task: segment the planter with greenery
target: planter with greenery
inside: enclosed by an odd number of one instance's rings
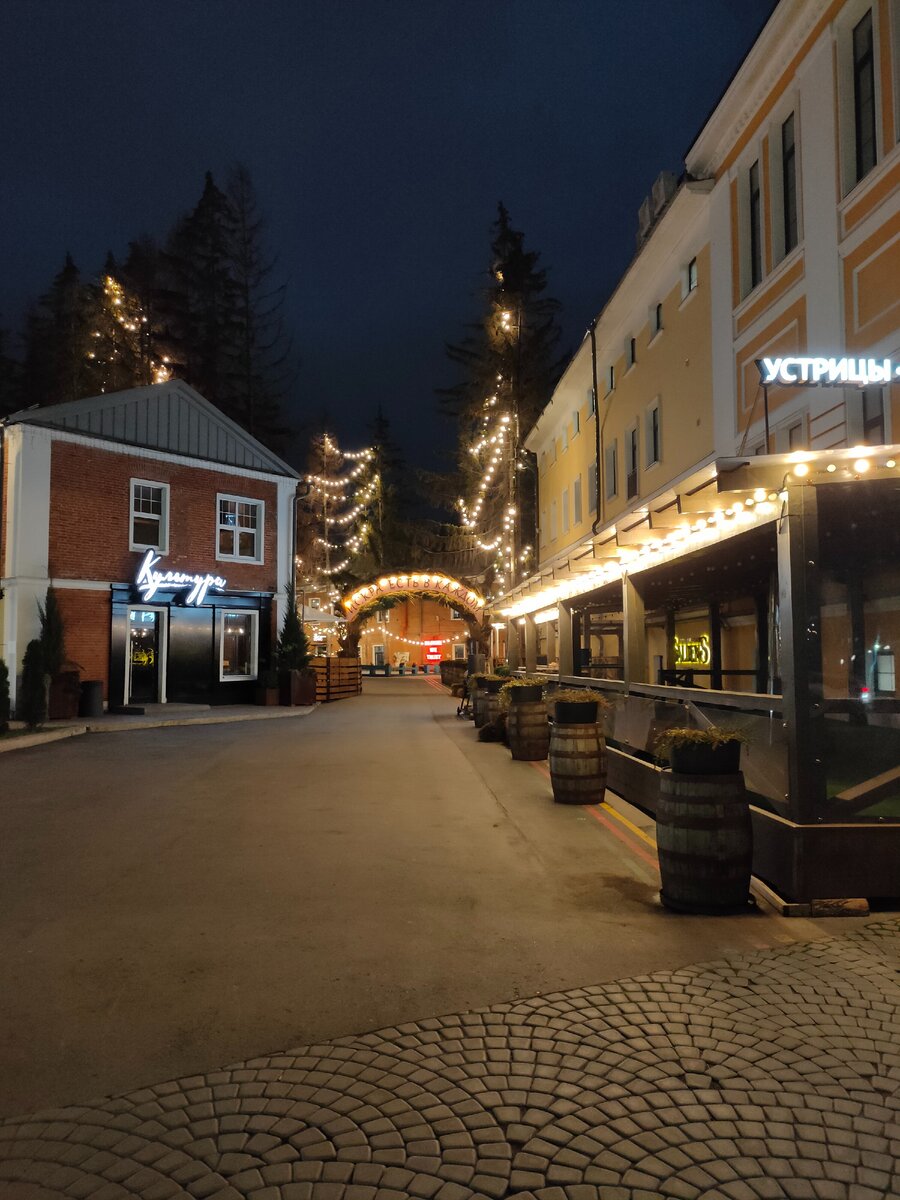
[[[551,707],[554,722],[559,725],[586,724],[595,724],[605,711],[611,707],[610,703],[602,693],[594,690],[573,688],[556,690],[548,699],[548,703]]]
[[[281,706],[310,706],[316,703],[316,673],[310,666],[311,655],[307,637],[297,610],[294,585],[287,585],[287,607],[277,648],[278,682]]]
[[[35,639],[28,643],[24,655],[22,681],[17,700],[17,716],[31,729],[36,729],[47,720],[47,677],[45,669],[43,648],[40,640]]]
[[[667,756],[673,771],[680,774],[717,775],[736,774],[740,769],[741,745],[746,743],[747,739],[741,732],[716,726],[710,726],[704,729],[686,728],[674,728],[663,731],[655,740],[655,749],[661,755]]]
[[[7,732],[10,713],[10,705],[9,672],[4,660],[0,657],[0,734]]]
[[[499,695],[502,687],[506,681],[505,677],[495,673],[483,676],[483,689],[490,695]]]
[[[501,688],[501,703],[507,712],[507,740],[513,758],[520,761],[542,761],[548,756],[550,733],[546,707],[543,701],[543,680],[526,676],[508,680]]]
[[[501,695],[505,703],[516,704],[542,701],[544,682],[542,678],[525,676],[507,680],[501,687]]]
[[[256,696],[256,704],[263,706],[277,706],[280,702],[280,695],[278,675],[277,670],[271,668],[260,671],[257,681]]]
[[[38,604],[41,630],[40,634],[47,691],[47,711],[49,719],[72,719],[77,718],[80,698],[80,667],[66,660],[64,625],[59,607],[55,589],[48,586],[44,605]]]

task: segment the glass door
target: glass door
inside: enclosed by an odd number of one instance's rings
[[[129,612],[129,692],[128,699],[130,703],[156,703],[159,699],[159,631],[161,615],[158,611],[137,609]]]

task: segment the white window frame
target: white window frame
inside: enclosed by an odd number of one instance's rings
[[[645,469],[653,468],[661,463],[662,458],[661,402],[659,397],[646,407],[645,422]],[[651,459],[652,447],[652,422],[654,412],[657,416],[657,457]]]
[[[461,621],[464,619],[461,610],[454,608],[450,608],[450,619],[453,621]]]
[[[255,497],[251,497],[228,493],[217,493],[215,512],[215,557],[217,561],[240,562],[251,563],[260,565],[264,563],[265,537],[265,501]],[[237,554],[229,555],[220,552],[220,531],[224,528],[233,529],[237,532],[240,527],[222,526],[220,519],[220,505],[223,500],[238,503],[257,505],[259,516],[256,533],[257,537],[257,555],[249,556]],[[235,544],[239,544],[239,538],[235,537]]]
[[[129,550],[134,551],[154,549],[163,554],[168,553],[169,543],[170,484],[163,482],[137,478],[132,478],[129,482]],[[146,486],[162,490],[162,512],[160,520],[160,528],[161,536],[159,545],[153,545],[146,543],[139,543],[134,540],[134,522],[136,514],[134,500],[134,492],[135,486]]]
[[[698,257],[695,253],[691,258],[683,267],[682,278],[682,302],[686,300],[697,291],[699,283],[699,268]],[[694,282],[691,287],[691,269],[694,268]]]
[[[374,643],[371,648],[371,665],[376,666],[381,666],[385,665],[387,661],[386,652],[386,645],[383,643]],[[376,662],[378,651],[381,655],[381,663]]]
[[[782,99],[769,124],[769,191],[768,200],[772,238],[773,268],[800,250],[804,241],[802,179],[800,103],[799,93],[793,91]],[[784,122],[792,115],[794,119],[794,165],[797,214],[797,244],[789,251],[785,250],[785,237],[782,166],[783,148],[782,139]]]
[[[254,680],[258,678],[259,640],[259,610],[247,609],[238,609],[230,610],[233,614],[242,617],[249,616],[251,620],[252,654],[252,673],[244,675],[224,674],[224,646],[226,623],[228,612],[224,607],[216,610],[221,622],[221,627],[219,637],[219,681],[226,683]]]
[[[468,659],[465,643],[453,643],[453,661],[462,661]]]

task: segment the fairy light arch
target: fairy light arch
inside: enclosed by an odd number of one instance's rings
[[[463,582],[445,574],[430,572],[398,572],[384,575],[369,583],[355,588],[345,595],[341,603],[347,622],[347,633],[349,644],[358,645],[362,626],[371,616],[382,600],[415,596],[436,600],[459,611],[469,627],[470,637],[482,644],[485,637],[483,621],[486,601],[481,594]]]

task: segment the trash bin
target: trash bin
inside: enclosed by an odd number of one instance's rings
[[[411,667],[411,673],[412,675],[416,675],[418,673],[418,669],[417,664],[413,663]]]
[[[81,682],[80,689],[80,697],[78,715],[82,717],[97,717],[103,715],[103,680],[89,680]]]

